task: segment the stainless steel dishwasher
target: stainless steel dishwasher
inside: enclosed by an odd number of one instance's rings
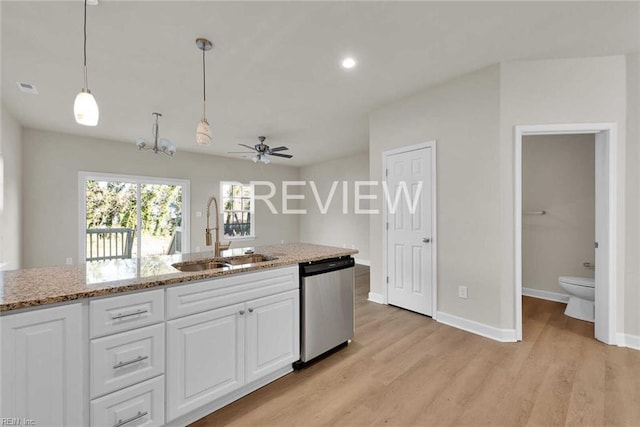
[[[294,368],[298,369],[305,366],[309,361],[334,349],[346,345],[354,335],[354,259],[348,256],[301,264],[300,265],[301,295],[301,361],[294,363]]]

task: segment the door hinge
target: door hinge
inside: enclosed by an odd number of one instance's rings
[[[595,242],[595,245],[594,245],[596,249],[599,247],[598,242]]]
[[[387,176],[388,178],[389,173],[389,169],[385,169],[385,176]]]
[[[389,228],[389,224],[390,223],[386,222],[386,230],[390,229]]]
[[[387,276],[386,278],[386,282],[388,285],[389,281],[389,276]]]

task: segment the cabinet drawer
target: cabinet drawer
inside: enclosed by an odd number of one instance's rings
[[[91,397],[94,398],[126,387],[164,373],[164,324],[156,325],[125,332],[91,341]]]
[[[164,376],[160,376],[92,401],[91,406],[91,425],[98,427],[143,427],[160,426],[164,424]]]
[[[150,291],[95,299],[90,301],[90,329],[92,338],[124,331],[164,321],[164,289]]]
[[[249,300],[300,288],[298,266],[297,266],[266,270],[225,277],[184,285],[175,286],[167,289],[167,319],[172,319],[239,303]]]

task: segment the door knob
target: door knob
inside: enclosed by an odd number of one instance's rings
[[[431,239],[429,238],[424,238],[422,239],[423,243],[430,243]]]

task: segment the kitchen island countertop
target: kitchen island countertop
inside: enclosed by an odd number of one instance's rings
[[[212,251],[195,253],[158,256],[135,259],[123,259],[103,261],[93,261],[74,266],[62,266],[13,270],[0,272],[0,312],[58,303],[92,297],[101,296],[174,284],[190,282],[246,272],[272,268],[356,254],[358,250],[303,243],[294,243],[264,246],[252,248],[256,254],[263,254],[276,259],[252,264],[244,264],[225,269],[210,270],[195,272],[182,272],[174,268],[171,264],[189,262],[212,258]],[[221,254],[224,257],[242,256],[247,248],[229,249]]]

